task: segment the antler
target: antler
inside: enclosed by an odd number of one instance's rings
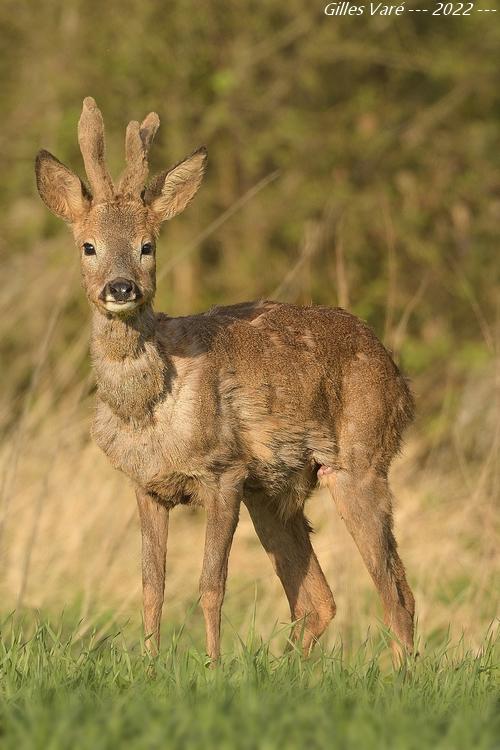
[[[85,168],[90,184],[94,201],[100,201],[112,199],[114,192],[114,186],[105,163],[105,152],[104,125],[101,113],[92,97],[85,97],[83,107],[78,126],[78,136],[80,148],[83,157]]]
[[[127,127],[125,144],[126,160],[126,167],[119,183],[118,192],[123,194],[140,195],[144,189],[148,174],[148,155],[149,149],[160,123],[158,115],[151,111],[139,126],[138,121],[131,121]]]

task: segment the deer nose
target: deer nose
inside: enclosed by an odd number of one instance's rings
[[[139,296],[139,291],[135,283],[131,280],[123,278],[116,278],[107,284],[105,288],[105,298],[111,297],[114,301],[121,302],[137,298]]]

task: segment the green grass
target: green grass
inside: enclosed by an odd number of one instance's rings
[[[500,638],[490,633],[478,653],[468,652],[463,642],[431,650],[424,647],[418,661],[396,672],[382,666],[387,657],[381,633],[378,644],[370,641],[349,657],[340,645],[328,653],[319,649],[307,662],[294,653],[283,656],[273,655],[269,644],[258,643],[251,633],[246,643],[236,642],[233,654],[226,654],[218,670],[208,669],[203,655],[181,631],[170,636],[154,665],[145,657],[141,642],[126,630],[97,639],[77,640],[61,621],[55,630],[48,621],[39,621],[27,635],[23,625],[9,617],[2,627],[0,642],[0,748],[31,748],[50,750],[70,748],[206,748],[301,748],[410,748],[491,749],[500,746],[500,711],[497,675]]]

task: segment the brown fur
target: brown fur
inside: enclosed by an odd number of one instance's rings
[[[92,435],[114,465],[136,484],[143,536],[144,620],[153,651],[157,647],[163,594],[168,511],[180,503],[203,505],[207,514],[206,547],[200,590],[207,631],[207,653],[216,660],[219,653],[220,616],[230,547],[242,500],[247,505],[259,537],[281,579],[290,604],[292,620],[302,620],[304,650],[308,651],[336,612],[333,598],[310,544],[303,505],[317,484],[318,469],[326,467],[324,478],[381,594],[387,624],[405,647],[412,649],[414,604],[392,532],[392,508],[386,473],[414,409],[407,384],[382,344],[362,321],[341,309],[293,306],[267,300],[217,308],[203,314],[176,319],[154,311],[155,257],[140,253],[144,242],[154,243],[162,221],[180,212],[196,193],[203,175],[206,153],[203,148],[174,168],[155,177],[145,191],[147,152],[159,122],[150,114],[141,126],[132,122],[127,131],[127,169],[117,190],[103,200],[109,186],[103,161],[104,135],[99,111],[85,99],[83,118],[87,128],[94,121],[97,146],[88,149],[85,163],[93,190],[97,186],[98,198],[91,196],[77,177],[46,152],[39,153],[36,170],[40,194],[51,210],[71,223],[77,246],[90,241],[96,248],[95,256],[82,256],[82,281],[93,310],[91,349],[98,382],[97,408]],[[110,309],[102,290],[116,277],[132,279],[143,296],[125,313]],[[89,130],[85,144],[93,140]]]

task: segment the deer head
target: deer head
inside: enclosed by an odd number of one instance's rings
[[[107,315],[128,316],[135,314],[140,307],[152,301],[155,291],[155,247],[161,224],[184,210],[200,187],[206,163],[206,150],[203,146],[177,165],[156,175],[147,185],[149,148],[159,125],[158,114],[150,113],[140,125],[136,120],[129,123],[126,133],[126,168],[115,188],[105,163],[104,126],[102,116],[93,98],[86,97],[78,127],[78,137],[90,189],[75,174],[44,149],[37,154],[35,169],[38,190],[42,199],[52,212],[70,224],[81,258],[83,285],[89,301]]]

